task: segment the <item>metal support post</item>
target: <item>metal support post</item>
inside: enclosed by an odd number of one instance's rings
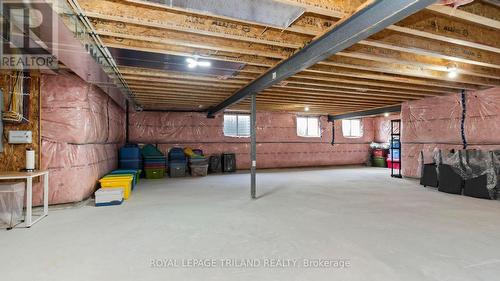
[[[256,95],[255,93],[251,95],[251,150],[251,195],[252,199],[256,199],[256,148],[257,150],[256,143]]]

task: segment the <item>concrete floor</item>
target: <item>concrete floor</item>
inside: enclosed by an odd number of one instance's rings
[[[218,175],[201,178],[167,179],[141,182],[130,200],[121,206],[96,208],[91,206],[62,210],[51,210],[49,217],[30,229],[0,230],[0,273],[2,280],[142,280],[302,280],[385,280],[441,280],[498,280],[500,273],[500,202],[449,195],[420,187],[416,181],[389,178],[387,169],[348,167],[323,169],[266,171],[258,175],[258,188],[261,198],[255,201],[249,199],[249,174]],[[202,259],[215,259],[204,268],[192,268],[194,262]],[[323,260],[322,267],[304,268],[304,261]],[[325,264],[325,260],[339,261],[350,263],[343,268]],[[233,259],[223,263],[220,259]]]

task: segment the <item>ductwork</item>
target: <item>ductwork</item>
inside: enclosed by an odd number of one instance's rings
[[[270,0],[254,0],[250,1],[232,0],[147,0],[151,2],[162,4],[166,6],[196,11],[214,15],[221,16],[253,22],[261,23],[265,25],[284,29],[288,27],[305,12],[305,8],[285,4]]]

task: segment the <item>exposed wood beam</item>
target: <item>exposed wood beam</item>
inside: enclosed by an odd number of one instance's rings
[[[131,29],[123,30],[121,33],[104,30],[97,27],[97,34],[101,36],[110,37],[118,39],[118,41],[126,39],[166,45],[200,49],[204,50],[226,52],[254,56],[259,56],[267,58],[282,59],[289,57],[293,52],[289,50],[280,49],[276,48],[272,48],[267,45],[252,45],[250,48],[249,44],[226,40],[204,40],[201,38],[191,38],[179,39],[168,34],[160,36],[151,36],[137,35],[133,32],[138,30],[136,29]],[[145,27],[143,31],[140,31],[136,34],[147,34],[149,30]]]
[[[209,110],[208,115],[210,117],[224,109],[244,99],[251,94],[257,94],[275,84],[337,53],[376,33],[386,27],[420,10],[433,3],[433,0],[410,1],[402,0],[397,3],[382,0],[380,1],[370,2],[348,18],[338,23],[330,30],[319,38],[273,68],[235,93],[223,102],[214,107]]]
[[[323,113],[327,113],[336,111],[349,110],[349,111],[356,110],[361,110],[372,107],[378,107],[375,105],[370,106],[362,105],[336,105],[334,104],[326,106],[324,105],[317,105],[306,103],[299,104],[295,101],[291,101],[271,102],[263,100],[259,100],[259,106],[264,107],[270,107],[274,109],[279,109],[288,110],[292,109],[303,112],[304,106],[308,106],[311,110],[310,113],[315,111]],[[183,105],[192,108],[199,108],[199,106],[193,106],[193,102],[173,99],[174,100],[167,100],[160,102],[153,100],[146,100],[141,104],[147,107],[154,106],[160,106],[171,105],[173,108],[178,107]],[[245,102],[237,107],[231,108],[241,108],[245,109],[248,108],[248,102]]]
[[[305,85],[313,83],[326,84],[330,84],[334,83],[336,87],[350,89],[356,89],[361,90],[370,89],[392,93],[418,93],[427,92],[435,94],[454,93],[458,91],[453,89],[424,86],[413,86],[400,83],[390,82],[379,82],[375,80],[350,78],[344,78],[339,76],[311,73],[304,71],[286,80],[292,82],[298,82]],[[133,76],[155,77],[160,78],[160,77],[180,79],[202,80],[207,81],[224,83],[229,80],[233,83],[242,78],[241,84],[256,78],[258,75],[243,76],[239,74],[235,77],[225,80],[221,80],[212,75],[200,75],[196,76],[178,72],[157,70],[141,68],[127,67],[120,66],[121,73]],[[266,69],[260,69],[258,73],[263,73]]]
[[[293,89],[300,91],[304,94],[310,94],[326,92],[333,93],[351,94],[358,95],[374,96],[388,98],[394,97],[409,98],[422,98],[428,96],[440,95],[443,93],[412,92],[388,92],[377,89],[363,88],[365,89],[346,88],[341,88],[336,85],[326,84],[321,84],[307,85],[307,83],[290,81],[283,86],[277,86],[273,87],[274,90],[287,91],[285,90]],[[174,85],[170,82],[146,82],[139,79],[133,80],[129,79],[129,86],[133,89],[140,87],[154,88],[160,90],[164,88],[176,88],[190,90],[190,89],[202,91],[204,89],[211,91],[227,92],[235,90],[239,88],[222,88],[210,85],[211,84],[190,85],[191,83],[181,81],[178,85]]]
[[[331,90],[344,91],[352,90],[351,91],[369,92],[373,91],[379,93],[387,93],[386,96],[389,97],[393,95],[400,96],[418,96],[422,97],[432,95],[432,93],[430,93],[419,91],[411,91],[404,89],[394,89],[382,87],[365,86],[361,86],[357,84],[337,83],[333,84],[329,81],[315,80],[314,79],[302,78],[298,75],[295,76],[284,81],[287,86],[306,86],[309,88],[315,88],[315,86],[330,88]],[[177,79],[181,82],[184,81],[188,88],[192,88],[203,89],[204,85],[199,86],[195,85],[191,85],[190,81],[204,81],[208,82],[234,84],[234,90],[236,90],[238,86],[245,84],[245,81],[238,81],[241,83],[235,83],[232,81],[220,80],[216,78],[199,76],[173,74],[164,72],[162,73],[149,71],[125,71],[121,70],[122,74],[128,75],[129,79],[137,78],[139,79],[147,77]],[[160,83],[158,82],[141,82],[140,85],[151,87],[161,87],[170,86],[169,82],[168,81]],[[129,83],[130,86],[137,85],[137,82],[130,80]],[[433,94],[444,94],[444,92],[435,91]],[[231,90],[231,88],[219,89],[222,90]],[[182,87],[187,87],[183,85]]]
[[[471,4],[460,7],[457,9],[441,5],[431,5],[426,8],[426,10],[440,13],[444,15],[495,28],[499,28],[500,17],[499,14],[500,9],[492,5],[489,5],[476,0]],[[329,17],[341,18],[349,14],[351,11],[339,5],[337,0],[336,2],[327,0],[326,2],[322,0],[275,0],[283,3],[300,6],[306,9],[306,11],[312,13]],[[425,13],[425,10],[419,13]]]
[[[334,57],[319,63],[322,64],[364,70],[371,71],[375,71],[393,74],[425,78],[441,80],[451,82],[457,82],[464,83],[487,86],[500,86],[500,77],[491,78],[479,77],[462,74],[455,78],[450,78],[448,75],[448,71],[439,71],[431,70],[416,66],[409,65],[401,63],[389,63],[375,62],[363,59],[355,58],[346,58],[338,56],[332,56]]]
[[[274,100],[271,101],[261,98],[260,97],[259,102],[260,105],[287,106],[292,106],[296,108],[304,108],[305,105],[311,108],[315,108],[322,109],[325,114],[332,109],[357,109],[359,110],[368,107],[375,107],[381,105],[375,104],[345,104],[334,102],[326,104],[315,104],[305,101],[305,102],[294,100],[282,100],[278,101]],[[194,108],[198,108],[209,105],[214,103],[214,101],[209,99],[197,100],[182,99],[176,98],[166,98],[162,100],[148,98],[148,97],[139,99],[139,100],[143,106],[150,104],[155,105],[161,105],[165,103],[175,105],[187,105]],[[247,102],[242,102],[240,105],[244,107]]]
[[[320,99],[346,100],[359,101],[369,100],[370,101],[386,101],[401,102],[407,100],[419,99],[419,96],[399,96],[381,95],[370,93],[356,93],[333,91],[322,91],[318,92],[305,89],[289,88],[273,88],[262,92],[264,93],[276,96],[294,97],[298,98],[305,97],[312,97]],[[179,88],[159,88],[143,86],[138,86],[132,85],[131,88],[133,88],[135,93],[147,93],[160,96],[184,93],[188,95],[192,95],[201,94],[205,96],[221,96],[225,99],[230,93],[215,91],[212,89],[208,89],[204,91]]]
[[[316,105],[328,106],[335,105],[352,105],[356,106],[369,105],[381,105],[390,104],[392,101],[358,101],[354,100],[332,99],[318,99],[303,97],[293,97],[270,95],[263,95],[257,100],[261,101],[276,102],[276,103],[287,102],[303,103],[307,104]],[[218,102],[222,99],[214,97],[208,97],[200,95],[181,96],[151,96],[147,93],[138,93],[138,99],[147,99],[152,101],[155,100],[159,102],[167,100],[182,100],[186,101],[188,100],[200,102],[205,101]]]
[[[359,71],[346,68],[341,68],[324,65],[316,65],[305,71],[326,74],[333,74],[342,76],[371,79],[420,85],[454,88],[455,89],[467,89],[474,90],[481,89],[481,87],[474,85],[434,80],[405,77],[400,77],[392,75],[388,76],[384,75],[379,72],[376,73],[364,71]],[[104,37],[103,40],[108,46],[133,50],[153,52],[176,55],[182,55],[187,56],[199,53],[195,50],[192,50],[192,53],[184,52],[178,52],[167,50],[165,45],[151,43],[133,40],[129,40],[125,39],[120,42]],[[219,54],[211,55],[211,59],[245,63],[255,66],[258,65],[268,67],[272,66],[271,61],[265,58],[241,55]]]
[[[376,103],[385,99],[392,102],[456,92],[460,89],[480,89],[490,86],[500,86],[500,42],[498,33],[492,23],[498,23],[498,16],[483,8],[492,6],[476,1],[473,9],[460,7],[457,14],[450,15],[435,6],[411,16],[391,26],[387,29],[340,52],[335,56],[305,70],[286,80],[284,86],[271,88],[264,92],[265,96],[278,102],[286,100],[288,94],[290,101],[307,101],[311,99],[367,101],[372,100]],[[196,75],[120,67],[135,91],[147,91],[151,94],[183,94],[202,98],[204,94],[220,100],[263,73],[327,30],[342,18],[354,11],[365,0],[277,0],[303,6],[308,11],[290,27],[283,31],[253,23],[169,7],[139,0],[120,1],[80,0],[107,46],[185,56],[200,55],[212,59],[245,63],[246,67],[235,76],[222,80],[210,75]],[[451,79],[446,75],[451,65],[458,68],[461,75],[456,79]],[[473,16],[467,19],[459,17]]]
[[[124,78],[128,81],[141,81],[156,82],[160,82],[172,84],[178,84],[182,85],[186,83],[186,81],[175,80],[169,79],[160,78],[156,78],[140,77],[124,75]],[[196,85],[212,87],[219,88],[227,88],[232,89],[236,86],[232,85],[227,85],[219,83],[214,83],[199,81],[189,81],[190,86],[191,85]]]
[[[205,23],[209,20],[204,20],[199,23],[196,21],[188,25],[179,23],[175,24],[164,24],[166,25],[155,24],[155,18],[148,18],[148,20],[132,20],[128,17],[122,16],[115,16],[103,15],[100,13],[90,12],[90,15],[100,19],[96,24],[97,28],[101,27],[105,31],[115,33],[125,29],[129,32],[129,29],[133,29],[136,24],[142,26],[143,28],[152,27],[155,29],[169,27],[169,29],[174,30],[180,26],[184,31],[199,35],[207,35],[222,38],[231,39],[253,43],[259,43],[269,45],[274,45],[280,47],[286,47],[299,48],[306,42],[306,38],[295,38],[299,41],[292,46],[288,43],[269,40],[255,39],[255,30],[251,35],[241,34],[228,37],[227,34],[231,32],[233,29],[227,27],[217,32],[211,31],[210,27]],[[451,26],[449,20],[442,23],[432,19],[428,19],[423,23],[418,21],[422,16],[416,19],[410,19],[412,24],[417,28],[421,26],[430,26],[433,32],[439,28],[443,29],[444,36],[447,42],[451,41],[450,37],[445,31],[470,35],[477,34],[483,38],[490,38],[484,40],[491,40],[490,45],[499,44],[495,37],[499,37],[496,32],[492,32],[490,36],[479,30],[474,33],[468,29],[461,27]],[[399,58],[406,54],[412,54],[413,50],[413,46],[399,50],[395,50],[393,44],[384,44],[378,41],[378,45],[383,48],[374,47],[372,42],[368,41],[361,41],[361,46],[365,46],[365,50],[379,51],[377,53],[387,53],[391,50],[394,57],[394,53],[399,53]],[[475,73],[469,69],[474,67],[471,67],[467,64],[462,62],[456,62],[464,65],[456,66],[460,69],[467,70],[469,74]],[[473,42],[465,41],[461,45],[468,47],[476,47]],[[420,61],[425,60],[426,56],[414,54]],[[122,25],[111,24],[109,20],[119,21]],[[450,51],[452,45],[448,44],[442,47]],[[441,69],[446,68],[447,61],[439,65]],[[377,58],[380,60],[384,58],[383,56],[371,56],[370,59]],[[351,52],[349,55],[359,57],[356,52]],[[416,59],[409,59],[408,63],[414,63]],[[252,27],[247,27],[248,32],[252,31]],[[427,38],[436,39],[436,37],[429,36]],[[490,77],[495,77],[495,73],[492,73]],[[412,40],[410,37],[404,37],[408,40]],[[128,9],[129,13],[132,13],[132,9]],[[341,51],[338,55],[345,55]],[[486,50],[496,51],[489,48]],[[146,33],[143,30],[140,34]],[[428,66],[420,65],[423,68]],[[130,23],[135,23],[131,27]],[[440,57],[442,61],[445,58]],[[268,34],[267,30],[264,34]],[[185,15],[186,19],[189,16]],[[151,29],[148,34],[151,34]],[[498,76],[498,69],[496,74]],[[285,35],[280,37],[286,37]]]
[[[353,69],[347,67],[343,67],[333,66],[321,64],[317,64],[307,69],[308,72],[320,73],[325,74],[333,74],[343,76],[361,78],[372,79],[382,81],[387,81],[429,86],[444,87],[455,89],[466,89],[475,90],[482,89],[482,87],[475,85],[470,84],[453,82],[441,81],[433,79],[427,79],[396,75],[383,74],[379,72],[361,70]]]
[[[426,69],[422,66],[413,66],[409,64],[390,64],[376,61],[362,60],[355,58],[347,58],[336,56],[327,61],[322,63],[334,63],[336,60],[341,62],[333,65],[348,67],[366,70],[376,71],[413,76],[428,78],[447,80],[451,80],[444,71],[438,71]],[[237,45],[233,42],[227,42],[222,45],[222,43],[211,45],[210,49],[216,51],[236,52],[240,54],[253,55],[257,53],[261,56],[266,53],[267,57],[276,58],[286,58],[288,55],[279,55],[287,52],[274,47],[273,48],[262,46],[250,45],[238,43],[240,45],[237,49],[229,48],[230,44]],[[131,34],[133,29],[126,29],[126,34],[109,32],[98,29],[99,35],[112,36],[116,38],[123,38],[162,44],[175,45],[174,41],[169,34],[164,35],[166,39],[161,39],[157,33],[155,36],[140,36]],[[455,81],[488,86],[499,86],[500,82],[489,79],[491,78],[474,77],[466,75],[460,75]],[[183,44],[179,43],[178,46],[191,47],[200,47],[200,44],[192,44],[190,40],[186,40]],[[139,33],[141,34],[148,33],[147,27]],[[191,39],[195,41],[207,42],[201,38],[197,40]],[[357,63],[352,63],[349,61],[357,61]],[[350,56],[356,57],[356,53]],[[500,73],[500,68],[496,71]],[[150,29],[149,33],[153,33]],[[442,68],[446,68],[444,65]]]
[[[460,7],[457,9],[451,7],[440,5],[434,5],[427,8],[434,12],[438,13],[465,21],[473,22],[474,23],[484,25],[484,26],[496,29],[500,29],[500,9],[494,6],[482,3],[480,1],[476,1],[468,5]]]
[[[104,36],[101,36],[102,41],[109,47],[126,49],[139,51],[150,52],[180,56],[189,56],[198,55],[203,58],[226,61],[244,63],[253,66],[269,67],[279,62],[281,60],[249,55],[226,52],[207,50],[195,48],[191,48],[173,45],[169,45],[158,43],[148,42],[137,40]]]

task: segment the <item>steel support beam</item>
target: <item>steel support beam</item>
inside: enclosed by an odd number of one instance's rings
[[[400,112],[401,110],[401,105],[397,105],[397,106],[384,107],[363,111],[354,112],[345,114],[335,115],[329,115],[328,117],[328,121],[330,122],[334,122],[332,121],[336,120],[355,118],[364,117],[369,116],[378,115],[386,113]]]
[[[252,199],[256,199],[256,167],[257,169],[256,162],[256,151],[257,147],[256,142],[256,94],[255,93],[251,95],[251,128],[250,126],[251,132],[251,197]]]
[[[429,5],[434,4],[435,0],[372,0],[349,17],[340,21],[329,31],[271,69],[236,92],[224,101],[208,110],[208,117],[213,116],[224,109],[241,101],[253,93],[259,93],[268,88],[306,69],[319,62],[324,60],[341,51],[361,41],[391,25],[425,8]]]

